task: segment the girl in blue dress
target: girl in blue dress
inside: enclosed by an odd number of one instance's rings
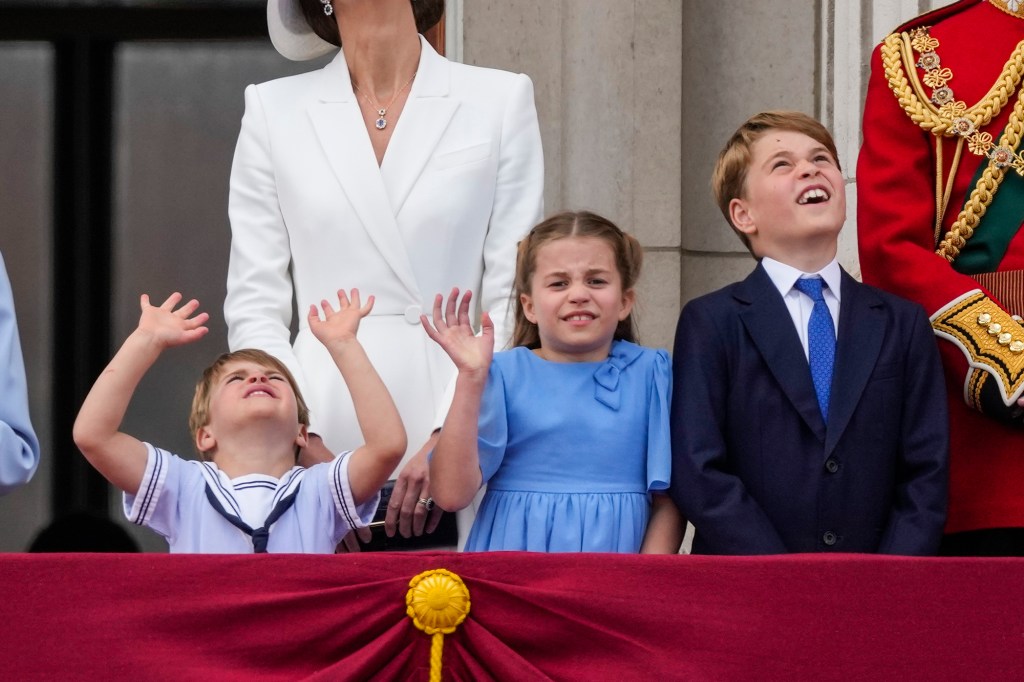
[[[476,336],[470,322],[471,293],[453,289],[445,305],[441,295],[436,296],[432,326],[425,315],[420,319],[428,335],[446,351],[458,369],[454,398],[429,465],[433,501],[451,512],[469,505],[483,483],[488,485],[465,548],[469,551],[500,550],[677,553],[682,540],[683,520],[666,493],[670,477],[669,411],[671,374],[667,352],[637,346],[632,311],[643,252],[638,242],[604,218],[588,212],[566,212],[552,216],[535,227],[519,244],[516,273],[515,326],[511,349],[494,354],[494,328],[486,312],[482,317],[482,333]]]

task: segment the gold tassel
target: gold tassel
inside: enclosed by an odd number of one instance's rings
[[[417,628],[432,637],[430,660],[430,682],[441,682],[442,678],[443,635],[452,633],[467,617],[471,606],[469,590],[459,576],[444,569],[434,569],[419,574],[410,581],[406,597],[407,613]]]

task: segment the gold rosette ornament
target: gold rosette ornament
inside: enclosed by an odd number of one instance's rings
[[[468,589],[459,576],[445,569],[434,569],[419,574],[410,581],[406,597],[407,613],[417,628],[432,636],[430,682],[441,682],[443,639],[445,634],[450,634],[464,621],[470,610],[470,597]]]

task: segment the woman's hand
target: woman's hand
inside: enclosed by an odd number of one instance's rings
[[[433,533],[440,522],[443,510],[433,504],[429,489],[429,468],[427,456],[435,446],[439,436],[435,432],[423,446],[402,468],[395,483],[387,509],[385,521],[385,532],[388,537],[394,537],[396,532],[406,538]]]
[[[329,463],[335,458],[335,454],[324,444],[321,437],[315,433],[309,433],[307,439],[307,445],[300,449],[298,464],[303,467],[308,468],[320,463]]]

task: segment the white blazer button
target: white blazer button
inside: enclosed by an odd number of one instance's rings
[[[417,305],[409,305],[404,312],[404,317],[406,322],[412,325],[416,325],[420,324],[420,316],[422,313],[422,308]]]

